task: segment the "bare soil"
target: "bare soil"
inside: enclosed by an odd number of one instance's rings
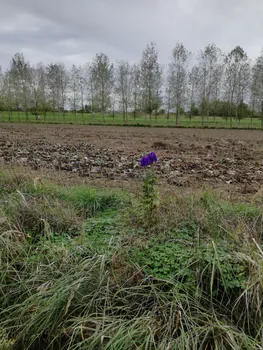
[[[256,193],[263,183],[263,132],[259,131],[234,130],[180,129],[126,127],[81,126],[69,125],[65,126],[57,125],[0,124],[0,165],[22,166],[29,167],[35,171],[43,170],[63,172],[70,176],[86,178],[92,181],[104,181],[116,183],[130,182],[130,187],[139,180],[143,171],[138,164],[142,155],[151,151],[155,151],[159,159],[157,170],[161,183],[166,184],[171,188],[199,188],[207,185],[245,194],[251,194]]]

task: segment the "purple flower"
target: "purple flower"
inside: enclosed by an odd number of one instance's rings
[[[156,152],[151,152],[148,156],[151,162],[152,163],[153,163],[158,161],[157,156],[155,153]]]
[[[148,156],[144,156],[141,160],[140,162],[140,166],[142,167],[146,167],[151,164],[150,163]]]
[[[140,162],[140,166],[142,167],[146,167],[158,161],[156,154],[153,152],[150,153],[142,158]]]

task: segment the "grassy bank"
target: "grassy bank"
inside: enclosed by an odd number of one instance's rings
[[[262,306],[263,287],[262,268],[263,264],[262,237],[263,202],[260,195],[254,198],[253,203],[232,202],[217,198],[213,192],[205,192],[200,195],[177,196],[161,198],[161,204],[156,210],[153,224],[149,226],[139,206],[140,198],[118,191],[97,190],[86,186],[64,187],[38,180],[32,181],[21,175],[12,175],[0,172],[0,249],[1,253],[0,278],[0,349],[197,349],[262,349],[262,327],[263,323]]]
[[[74,113],[69,112],[64,115],[66,116],[51,113],[47,113],[46,117],[42,116],[40,120],[36,120],[35,115],[29,114],[27,118],[24,112],[16,113],[18,112],[13,112],[11,117],[7,112],[3,112],[0,116],[0,122],[42,123],[55,124],[65,124],[88,125],[136,126],[142,126],[168,127],[197,128],[215,128],[252,129],[261,129],[261,120],[257,118],[232,119],[232,127],[230,124],[230,119],[219,117],[211,117],[202,119],[200,116],[195,116],[191,118],[181,115],[179,124],[177,124],[175,115],[171,115],[168,119],[166,115],[153,116],[151,121],[149,116],[139,115],[135,118],[131,115],[128,115],[127,120],[124,121],[122,115],[118,114],[114,116],[106,114],[103,120],[102,114],[96,114],[93,116],[87,113],[82,116],[79,112],[75,117]]]

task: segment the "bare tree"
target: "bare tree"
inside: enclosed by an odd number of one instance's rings
[[[252,115],[254,111],[255,111],[259,113],[260,111],[261,115],[261,127],[263,127],[263,50],[262,50],[260,55],[257,59],[252,69],[252,75],[251,92]]]
[[[240,120],[244,117],[243,113],[245,105],[245,101],[249,100],[248,99],[249,90],[251,83],[251,69],[249,61],[247,61],[242,65],[242,69],[240,69],[237,79],[237,92],[235,101],[236,109],[236,119],[238,118],[240,124]]]
[[[161,92],[162,82],[162,71],[159,63],[158,62],[158,53],[154,43],[151,43],[145,48],[143,52],[140,66],[141,76],[141,102],[142,110],[150,115],[150,122],[152,119],[152,114],[155,110],[156,114],[162,102]]]
[[[41,111],[42,112],[44,116],[44,120],[46,120],[46,114],[49,107],[48,105],[47,98],[48,87],[47,86],[47,74],[46,67],[42,64],[44,63],[40,63],[33,67],[32,70],[32,79],[31,83],[32,97],[32,102],[33,108],[36,114],[37,114]]]
[[[73,65],[70,71],[69,79],[69,83],[70,97],[69,99],[71,108],[74,112],[75,118],[75,122],[76,120],[77,112],[78,106],[79,108],[80,96],[80,73],[79,68],[78,68],[74,65]]]
[[[188,76],[188,85],[189,101],[190,119],[192,118],[194,111],[195,107],[196,109],[197,104],[199,85],[199,67],[195,65],[196,66],[193,66]]]
[[[141,79],[140,66],[136,64],[134,64],[131,69],[131,106],[132,106],[134,121],[136,118],[136,114],[139,109],[139,102],[141,83]]]
[[[68,84],[69,80],[68,73],[63,63],[58,63],[56,64],[50,64],[47,68],[47,80],[49,91],[49,100],[52,107],[53,113],[55,116],[55,111],[57,111],[60,117],[60,111],[62,111],[64,121],[65,119],[65,111],[67,99],[67,92]]]
[[[9,70],[7,70],[4,75],[3,79],[4,83],[4,90],[5,108],[7,109],[8,113],[8,118],[10,122],[12,118],[12,114],[14,103],[14,93],[12,88],[13,86],[12,78],[11,74]]]
[[[13,106],[11,108],[16,110],[19,123],[21,121],[20,114],[20,110],[22,106],[22,94],[21,85],[19,81],[18,75],[18,71],[16,69],[10,68],[9,72],[8,73],[8,81],[10,92],[10,97],[12,94],[12,104]]]
[[[47,77],[48,91],[48,95],[49,103],[52,109],[53,113],[54,117],[55,115],[56,109],[59,114],[60,108],[60,91],[59,72],[59,68],[58,64],[49,64],[47,68]]]
[[[220,71],[222,56],[221,49],[217,48],[215,44],[210,44],[205,47],[205,49],[200,51],[198,56],[199,66],[199,74],[200,96],[200,106],[202,118],[202,124],[203,126],[204,115],[206,114],[208,120],[210,111],[210,104],[213,94],[215,94],[215,90],[219,87],[220,77],[219,73]]]
[[[36,68],[33,67],[32,69],[31,92],[32,90],[32,110],[34,111],[35,115],[39,115],[38,114],[40,108],[39,104],[40,104],[39,98],[38,81],[38,76]]]
[[[171,107],[176,109],[176,124],[179,125],[180,116],[180,112],[181,108],[185,105],[186,101],[187,93],[187,77],[188,62],[190,54],[182,43],[177,43],[172,53],[172,59],[169,65],[168,80],[169,104],[169,108]]]
[[[247,73],[246,73],[248,66],[248,57],[244,50],[239,46],[238,46],[228,54],[225,59],[225,88],[226,98],[228,102],[229,108],[228,107],[229,112],[228,113],[230,117],[230,126],[232,126],[233,107],[234,107],[237,115],[237,104],[240,99],[240,90],[242,90],[241,86],[244,85],[246,79]],[[242,79],[244,81],[241,83]]]
[[[215,106],[215,110],[218,111],[218,102],[222,95],[222,86],[224,75],[224,70],[223,55],[220,54],[219,60],[220,61],[216,63],[216,66],[213,75],[213,84],[211,94],[211,102],[214,102]],[[215,120],[216,115],[214,113],[214,122]]]
[[[167,85],[165,92],[165,100],[164,100],[167,111],[167,122],[170,116],[171,104],[171,90],[169,85],[169,81],[168,80]]]
[[[117,64],[115,72],[115,91],[118,97],[118,100],[120,104],[122,109],[123,119],[124,122],[127,122],[128,106],[130,105],[131,95],[131,68],[128,62],[126,61],[118,61]]]
[[[67,92],[69,80],[69,76],[64,64],[63,63],[59,63],[58,65],[59,69],[58,71],[59,75],[59,85],[60,97],[61,105],[60,107],[62,111],[63,115],[63,119],[65,120],[65,114],[67,98]]]
[[[80,99],[81,107],[82,119],[84,115],[84,113],[85,105],[84,107],[85,95],[86,91],[88,82],[88,71],[86,66],[82,67],[81,66],[77,69],[79,69],[79,83]]]
[[[44,120],[46,120],[46,114],[48,109],[50,109],[50,105],[49,107],[48,102],[47,94],[48,96],[47,76],[47,72],[46,67],[42,64],[44,63],[39,63],[36,68],[37,80],[38,88],[39,102],[40,108],[42,112],[44,115]]]
[[[100,110],[102,114],[103,120],[105,123],[105,114],[106,110],[110,107],[110,95],[111,95],[114,76],[114,69],[113,64],[111,64],[109,59],[107,55],[100,53],[102,54],[97,54],[93,61],[91,65],[92,92],[92,96],[93,104],[94,106],[94,99],[96,104]]]
[[[92,114],[92,119],[94,119],[94,115],[99,109],[98,103],[97,100],[98,100],[97,96],[98,92],[96,90],[96,70],[93,68],[95,68],[93,64],[87,63],[86,67],[87,77],[87,100],[89,104],[89,108]]]
[[[32,71],[30,67],[29,62],[26,62],[22,53],[18,53],[11,59],[10,66],[10,74],[12,81],[13,85],[13,89],[15,93],[16,98],[16,102],[18,113],[22,107],[26,114],[26,118],[28,121],[28,112],[30,105],[30,96],[31,92],[30,87],[31,87]]]

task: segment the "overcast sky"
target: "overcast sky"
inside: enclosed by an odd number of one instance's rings
[[[169,60],[172,48],[178,41],[182,41],[190,51],[195,52],[210,43],[216,43],[223,51],[228,52],[237,45],[242,46],[253,60],[260,53],[263,44],[263,0],[41,0],[0,0],[0,45],[1,55],[0,63],[3,68],[7,67],[12,56],[17,52],[23,52],[26,58],[32,63],[62,61],[68,65],[85,63],[97,53],[102,52],[108,54],[111,60],[124,59],[135,62],[140,59],[142,50],[151,40],[157,44],[161,63],[166,64]]]

